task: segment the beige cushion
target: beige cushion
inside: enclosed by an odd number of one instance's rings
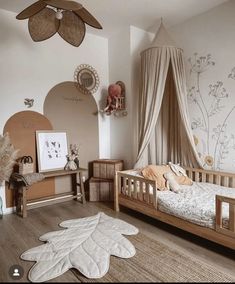
[[[156,181],[157,183],[158,189],[162,191],[167,190],[168,190],[166,183],[166,178],[165,180],[164,174],[170,172],[174,175],[175,179],[176,182],[181,185],[191,185],[193,184],[192,180],[188,177],[182,176],[176,176],[172,171],[169,165],[161,165],[163,166],[157,165],[148,165],[142,170],[142,174],[144,178]]]
[[[178,184],[183,185],[190,185],[190,187],[193,183],[193,181],[187,176],[176,176],[175,174],[175,180],[176,180]]]
[[[165,177],[164,179],[164,174],[171,171],[170,167],[167,165],[162,166],[156,165],[148,165],[150,166],[146,166],[142,171],[142,174],[144,178],[152,180],[157,181],[157,185],[159,190],[167,190],[166,181]]]

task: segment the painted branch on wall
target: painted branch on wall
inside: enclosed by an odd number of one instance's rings
[[[195,78],[193,82],[194,85],[189,89],[188,94],[189,102],[196,105],[196,109],[193,114],[191,126],[194,133],[194,139],[196,146],[201,142],[203,146],[202,152],[199,153],[205,168],[217,170],[224,170],[225,161],[230,155],[231,151],[235,150],[235,135],[229,132],[229,123],[231,123],[230,119],[235,110],[235,106],[232,106],[229,111],[227,111],[229,104],[228,100],[229,94],[224,86],[224,82],[220,81],[208,85],[208,90],[202,87],[202,82],[205,78],[205,72],[216,65],[212,59],[210,53],[206,56],[199,56],[196,52],[193,57],[189,58],[190,70],[190,77],[195,73]],[[235,80],[235,66],[227,78]],[[225,115],[224,119],[220,120],[222,115]]]

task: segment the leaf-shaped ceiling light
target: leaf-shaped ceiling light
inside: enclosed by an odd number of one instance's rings
[[[85,24],[92,26],[93,28],[102,29],[102,27],[98,21],[80,4],[74,1],[62,0],[39,0],[18,14],[16,18],[19,20],[29,19],[28,23],[30,36],[36,42],[42,41],[48,39],[58,32],[61,37],[66,41],[72,45],[78,47],[82,42],[85,36],[86,29]]]
[[[121,235],[134,235],[138,233],[137,228],[121,220],[112,218],[101,212],[94,216],[90,217],[62,222],[60,226],[67,229],[46,234],[39,238],[42,241],[46,241],[47,243],[29,250],[22,254],[21,257],[24,260],[33,261],[37,262],[30,271],[28,277],[33,282],[43,282],[52,279],[61,275],[71,268],[76,268],[84,275],[89,278],[101,278],[109,271],[110,257],[112,255],[122,258],[129,258],[134,256],[136,252],[134,247],[129,240]]]
[[[55,11],[49,8],[45,8],[36,14],[34,16],[29,18],[29,22],[28,26],[29,28],[29,32],[33,40],[36,42],[45,40],[51,37],[56,33],[59,28],[60,24],[59,20],[55,18]]]

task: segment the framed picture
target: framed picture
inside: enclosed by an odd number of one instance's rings
[[[67,140],[67,136],[66,132],[52,131],[36,131],[37,152],[38,164],[38,168],[39,172],[47,172],[52,171],[63,170],[67,162],[68,148]]]

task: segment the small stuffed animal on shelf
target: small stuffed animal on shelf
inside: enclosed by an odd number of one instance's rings
[[[76,164],[78,169],[79,167],[79,146],[76,144],[70,144],[70,149],[71,155],[74,155],[74,161]]]
[[[108,89],[108,94],[107,99],[106,106],[104,110],[101,111],[107,114],[105,115],[111,115],[112,113],[116,114],[119,111],[125,111],[125,84],[121,81],[119,81],[114,84],[111,84]]]
[[[74,160],[75,160],[76,156],[73,154],[69,154],[71,155],[67,155],[68,162],[66,163],[68,164],[66,164],[64,169],[67,170],[77,170],[77,165]]]
[[[105,111],[107,115],[111,115],[113,112],[117,110],[118,106],[118,99],[121,95],[122,90],[121,89],[120,85],[116,84],[111,84],[108,89],[108,94],[106,108],[105,106],[104,113]]]

